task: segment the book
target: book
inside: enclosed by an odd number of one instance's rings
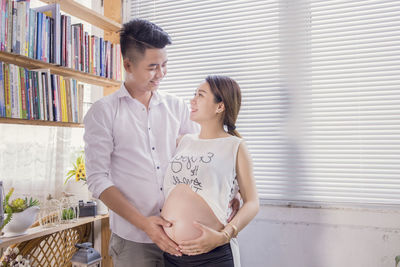
[[[83,66],[83,45],[84,47],[83,38],[83,24],[81,23],[76,23],[78,24],[73,24],[71,25],[72,29],[73,37],[72,45],[74,53],[73,56],[75,64],[75,69],[82,71],[84,71]]]
[[[15,85],[14,89],[16,100],[16,118],[22,118],[22,100],[21,87],[21,83],[20,70],[19,72],[20,67],[15,65],[14,66],[14,71],[13,69],[14,75],[14,85]]]
[[[8,14],[8,8],[7,1],[3,0],[0,0],[0,50],[3,51],[5,50],[6,44],[6,40],[7,28],[6,21]]]
[[[9,64],[3,64],[3,68],[4,84],[5,99],[6,113],[6,117],[11,118],[12,114],[11,109],[11,99],[10,80],[10,69]]]
[[[76,122],[76,103],[76,98],[75,100],[76,92],[76,80],[71,80],[70,96],[71,100],[71,122]]]
[[[51,74],[49,69],[34,69],[33,71],[38,73],[39,75],[40,89],[39,96],[44,114],[44,118],[42,119],[52,121],[54,120],[53,103],[53,98],[54,100],[51,78]]]
[[[23,68],[18,67],[19,75],[19,91],[20,89],[19,100],[20,104],[19,105],[20,115],[19,117],[23,119],[26,119],[27,117],[26,98],[26,88],[25,73],[25,69]]]
[[[83,123],[83,107],[84,89],[84,85],[82,84],[78,84],[78,117],[78,121],[79,123]]]
[[[37,47],[36,48],[36,59],[41,60],[42,54],[41,56],[42,38],[42,26],[43,14],[41,13],[37,13],[36,22],[36,43]]]
[[[26,74],[28,78],[28,95],[29,103],[28,108],[29,106],[28,119],[32,120],[33,118],[34,120],[33,113],[33,79],[32,72],[27,70]]]
[[[24,2],[20,1],[21,2],[15,2],[16,8],[16,21],[13,22],[16,23],[16,36],[15,34],[16,44],[15,51],[13,51],[17,54],[23,54],[23,41],[21,37],[22,36],[23,28],[22,30],[24,18],[23,20],[23,14],[25,11],[25,7]]]
[[[62,64],[61,59],[61,47],[62,49],[61,42],[62,40],[61,35],[62,31],[61,24],[61,20],[60,5],[58,4],[51,4],[44,6],[33,9],[37,12],[43,13],[44,14],[48,17],[53,19],[53,25],[51,30],[53,33],[52,44],[54,56],[53,61],[50,62],[60,65]]]
[[[60,47],[60,61],[62,66],[65,66],[65,33],[65,23],[64,25],[65,19],[65,15],[61,15],[61,23],[60,42],[61,42]]]
[[[72,44],[71,43],[71,18],[70,16],[66,16],[66,62],[67,60],[66,65],[67,67],[72,68],[72,63],[71,52],[70,54]]]
[[[69,79],[65,79],[66,89],[66,104],[67,118],[67,122],[72,122],[72,118],[71,101],[71,80]]]
[[[3,62],[0,62],[0,116],[2,117],[6,117],[5,99],[5,90],[4,86],[5,82],[4,83],[5,78],[3,74]]]
[[[40,115],[39,94],[39,84],[38,73],[36,72],[32,72],[32,83],[33,85],[32,89],[33,107],[33,115],[34,119],[40,119]]]
[[[53,121],[59,121],[58,104],[58,100],[57,102],[58,96],[58,94],[56,86],[57,86],[56,77],[56,75],[52,74],[50,76],[52,93],[52,97],[53,117]]]
[[[36,44],[36,40],[35,36],[36,30],[36,14],[35,10],[31,9],[29,11],[29,46],[28,57],[33,58],[35,58]]]
[[[12,2],[12,39],[12,52],[15,53],[19,54],[19,50],[17,50],[17,23],[17,3],[13,1]]]
[[[6,49],[7,52],[11,52],[12,50],[12,43],[13,19],[13,2],[9,0],[8,2],[7,11],[6,26],[7,27],[6,40],[7,44]]]
[[[89,40],[88,36],[89,38],[88,32],[85,32],[85,72],[90,72],[89,69]]]
[[[25,8],[23,16],[24,16],[24,21],[23,30],[24,30],[22,34],[24,37],[24,51],[23,55],[26,56],[30,55],[29,54],[29,31],[30,13],[30,0],[26,0],[24,1],[25,3],[24,8]]]

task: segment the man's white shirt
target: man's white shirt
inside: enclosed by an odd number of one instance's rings
[[[163,184],[164,174],[169,161],[173,157],[176,147],[176,139],[181,135],[188,133],[195,133],[199,131],[199,125],[189,120],[190,113],[187,105],[181,100],[171,95],[157,91],[153,92],[148,109],[136,99],[132,98],[123,84],[118,91],[95,102],[89,110],[84,119],[85,131],[84,135],[85,147],[85,157],[88,188],[96,199],[106,189],[115,185],[133,205],[145,216],[159,216],[164,202]],[[110,211],[110,225],[112,232],[125,239],[143,243],[152,243],[151,239],[142,231],[134,226],[114,212]]]

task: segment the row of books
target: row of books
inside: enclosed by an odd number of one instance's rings
[[[66,15],[61,15],[59,4],[53,4],[31,9],[29,0],[0,0],[0,50],[6,51],[66,67],[108,78],[118,80],[122,80],[122,59],[119,44],[114,44],[105,40],[101,37],[90,35],[84,29],[83,24],[71,24],[71,17]]]
[[[73,79],[67,78],[57,75],[51,74],[48,69],[34,70],[28,70],[9,63],[0,62],[0,117],[14,118],[34,120],[42,120],[53,121],[82,123],[83,113],[83,97],[84,89],[82,84]]]

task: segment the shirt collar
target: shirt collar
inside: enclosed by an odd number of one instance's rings
[[[164,98],[162,94],[161,94],[156,90],[157,91],[153,91],[153,93],[152,97],[150,101],[150,104],[151,106],[160,104],[160,103],[164,102]],[[124,97],[128,97],[132,98],[132,97],[126,88],[123,82],[121,86],[121,87],[117,94],[118,94],[119,99],[120,98]]]
[[[118,94],[117,92],[119,98],[126,97],[131,97],[131,96],[127,90],[123,82],[122,84],[119,91],[118,90]]]

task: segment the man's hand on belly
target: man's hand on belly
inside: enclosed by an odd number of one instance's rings
[[[237,193],[235,197],[230,201],[229,206],[231,209],[232,207],[232,212],[227,221],[229,223],[237,213],[240,208],[241,201],[240,200],[241,198],[240,193]]]
[[[177,256],[182,256],[179,249],[178,245],[167,236],[162,226],[166,227],[170,227],[171,223],[167,221],[160,217],[155,216],[147,217],[147,223],[144,229],[143,229],[153,242],[162,250],[170,254]]]

